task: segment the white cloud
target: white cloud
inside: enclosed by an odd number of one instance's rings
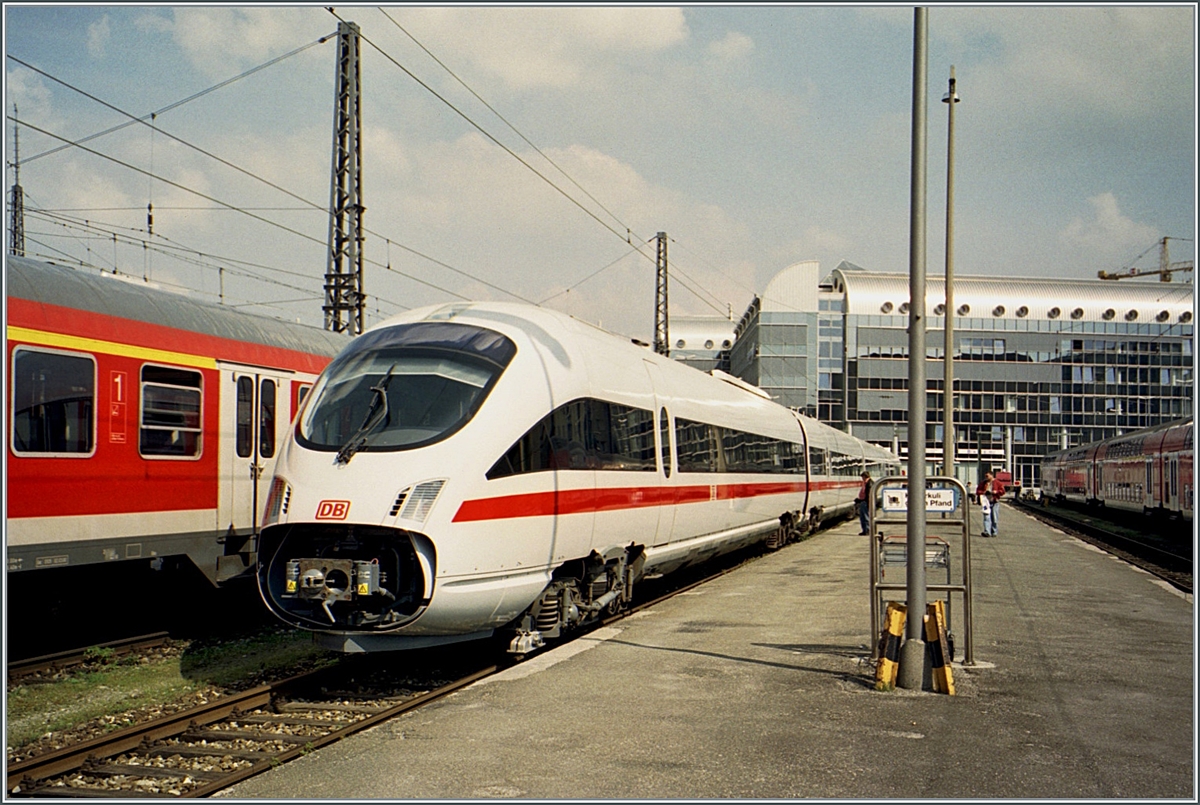
[[[60,119],[55,115],[52,93],[41,76],[22,67],[14,67],[7,72],[6,81],[6,101],[10,108],[15,103],[18,107],[19,117],[28,120],[36,120],[41,127],[55,131],[55,125],[50,125]]]
[[[161,14],[152,12],[147,12],[134,17],[133,24],[135,28],[144,33],[169,33],[174,27],[172,21]]]
[[[731,31],[723,38],[709,44],[708,52],[720,60],[725,61],[734,61],[744,58],[754,51],[755,47],[753,40],[748,36],[739,32]]]
[[[664,50],[688,38],[688,29],[681,9],[637,7],[621,8],[505,8],[419,8],[390,10],[388,14],[425,45],[452,64],[469,63],[501,78],[509,87],[525,90],[538,87],[566,87],[580,84],[589,74],[610,69],[615,59]]]
[[[1112,270],[1126,263],[1159,238],[1160,234],[1154,227],[1134,221],[1123,214],[1113,193],[1107,192],[1088,199],[1092,209],[1091,218],[1075,217],[1060,234],[1060,241],[1067,247],[1094,258],[1098,269],[1108,267]]]
[[[107,45],[111,38],[111,29],[109,17],[106,15],[90,25],[87,30],[87,49],[90,55],[96,58],[104,57]]]
[[[281,53],[291,50],[316,37],[336,30],[337,22],[322,9],[270,7],[223,8],[181,7],[174,9],[174,38],[195,67],[211,78],[223,78],[238,70],[253,66]],[[327,14],[327,23],[323,24],[319,14]],[[317,50],[325,55],[329,51]]]
[[[1001,69],[984,80],[997,82],[994,99],[1019,107],[1044,104],[1061,112],[1078,107],[1122,115],[1149,115],[1148,104],[1167,100],[1155,96],[1156,87],[1174,86],[1194,69],[1191,61],[1179,60],[1179,54],[1192,52],[1195,9],[1188,7],[1095,8],[1069,6],[1058,8],[982,8],[934,10],[939,35],[949,39],[958,50],[986,52],[995,49],[995,65]]]

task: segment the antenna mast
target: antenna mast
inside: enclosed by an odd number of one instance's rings
[[[23,223],[23,190],[20,183],[19,174],[20,161],[19,156],[19,124],[17,120],[17,106],[14,102],[14,183],[11,189],[11,198],[10,209],[11,213],[10,232],[10,254],[18,256],[25,256],[25,243]]]
[[[363,291],[362,218],[363,212],[361,186],[361,120],[360,97],[359,28],[355,23],[339,22],[338,32],[339,50],[335,95],[328,263],[325,278],[325,329],[338,332],[362,333],[365,298]]]

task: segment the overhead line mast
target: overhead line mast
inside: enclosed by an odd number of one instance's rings
[[[656,237],[657,243],[656,278],[655,332],[653,348],[656,353],[669,357],[670,351],[669,336],[668,291],[667,234],[663,232],[659,232]]]
[[[11,213],[10,230],[10,255],[25,256],[24,220],[23,205],[23,189],[20,183],[19,174],[20,163],[19,150],[19,128],[17,106],[14,102],[14,158],[13,162],[14,174],[14,183],[11,189],[11,198],[10,209]]]
[[[361,110],[359,46],[360,30],[355,23],[338,22],[338,59],[335,95],[328,262],[325,277],[325,330],[358,334],[364,331],[363,320],[366,296],[363,292],[363,252],[361,161]]]

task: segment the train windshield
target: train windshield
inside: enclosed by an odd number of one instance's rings
[[[298,442],[312,449],[337,451],[339,462],[348,462],[356,452],[405,450],[443,440],[464,426],[472,418],[517,350],[512,341],[499,333],[472,326],[446,322],[421,322],[373,331],[358,338],[329,365],[315,385],[298,428]]]

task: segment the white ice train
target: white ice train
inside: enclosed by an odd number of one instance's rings
[[[777,544],[853,507],[861,470],[894,471],[899,463],[891,453],[773,403],[759,390],[725,374],[707,375],[557,312],[515,304],[471,303],[422,308],[391,319],[360,335],[322,372],[281,451],[267,504],[258,552],[258,583],[267,606],[286,623],[316,632],[319,644],[346,652],[411,648],[511,634],[510,651],[519,655],[627,603],[635,583],[759,541]]]

